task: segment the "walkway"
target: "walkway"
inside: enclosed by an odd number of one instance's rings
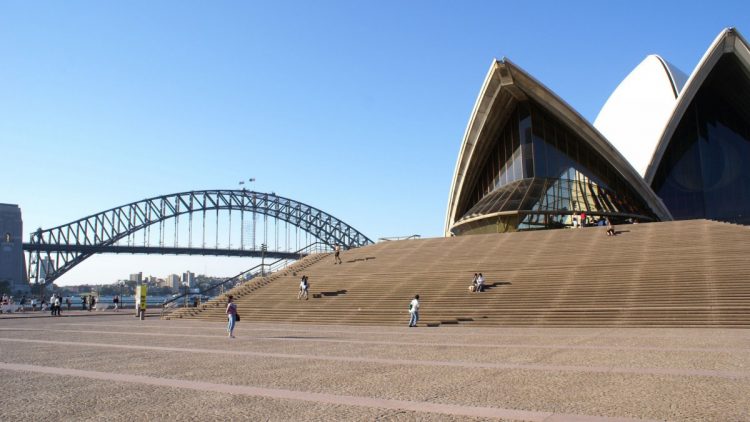
[[[28,419],[37,414],[46,419],[112,420],[155,419],[184,420],[461,420],[600,421],[649,420],[750,420],[750,330],[712,329],[588,329],[439,327],[409,329],[405,327],[291,325],[238,323],[237,340],[226,339],[222,324],[194,321],[137,320],[127,315],[100,315],[94,318],[21,318],[0,320],[0,376],[4,385],[0,405],[7,420]]]

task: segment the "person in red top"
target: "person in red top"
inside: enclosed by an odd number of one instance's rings
[[[228,302],[226,312],[228,319],[228,324],[227,329],[228,333],[228,337],[235,338],[233,332],[237,318],[237,308],[233,301],[233,297],[231,294],[228,298]]]

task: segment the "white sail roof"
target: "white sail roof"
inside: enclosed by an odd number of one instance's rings
[[[693,99],[714,67],[722,56],[726,54],[734,54],[750,75],[750,45],[735,28],[725,28],[716,38],[704,55],[680,91],[669,114],[665,120],[665,124],[657,139],[646,170],[642,173],[647,183],[651,184],[668,145],[677,127]]]
[[[644,201],[651,210],[662,220],[672,220],[671,215],[661,201],[622,155],[591,124],[553,92],[508,59],[493,61],[476,102],[466,130],[455,169],[450,191],[446,215],[445,236],[451,236],[450,229],[461,216],[457,213],[461,200],[466,197],[467,175],[476,171],[475,162],[480,161],[482,157],[477,155],[477,144],[495,141],[483,135],[491,118],[504,115],[510,104],[530,98],[545,108],[578,135],[616,171]]]
[[[667,122],[674,109],[678,95],[687,78],[685,74],[657,55],[649,55],[618,85],[601,110],[594,123],[595,128],[606,137],[643,177]]]

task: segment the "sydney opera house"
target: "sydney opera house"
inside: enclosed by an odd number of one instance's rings
[[[450,191],[445,228],[446,235],[454,235],[571,227],[575,216],[585,213],[593,222],[607,217],[615,223],[661,221],[704,218],[750,225],[750,49],[746,40],[732,27],[720,33],[689,77],[657,55],[648,56],[620,84],[605,103],[593,125],[554,93],[510,60],[496,60],[491,66],[473,110],[461,146]]]

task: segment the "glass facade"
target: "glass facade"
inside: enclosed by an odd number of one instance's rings
[[[454,226],[453,233],[481,232],[557,228],[572,225],[572,215],[583,212],[595,219],[605,216],[617,223],[631,218],[641,221],[654,221],[656,217],[622,177],[582,139],[542,108],[530,101],[519,103],[506,122],[492,137],[494,141],[467,202],[459,212],[461,217]]]
[[[750,225],[750,138],[750,76],[734,54],[725,54],[717,63],[702,85],[683,116],[669,142],[652,182],[652,188],[660,196],[675,219],[708,218]]]

